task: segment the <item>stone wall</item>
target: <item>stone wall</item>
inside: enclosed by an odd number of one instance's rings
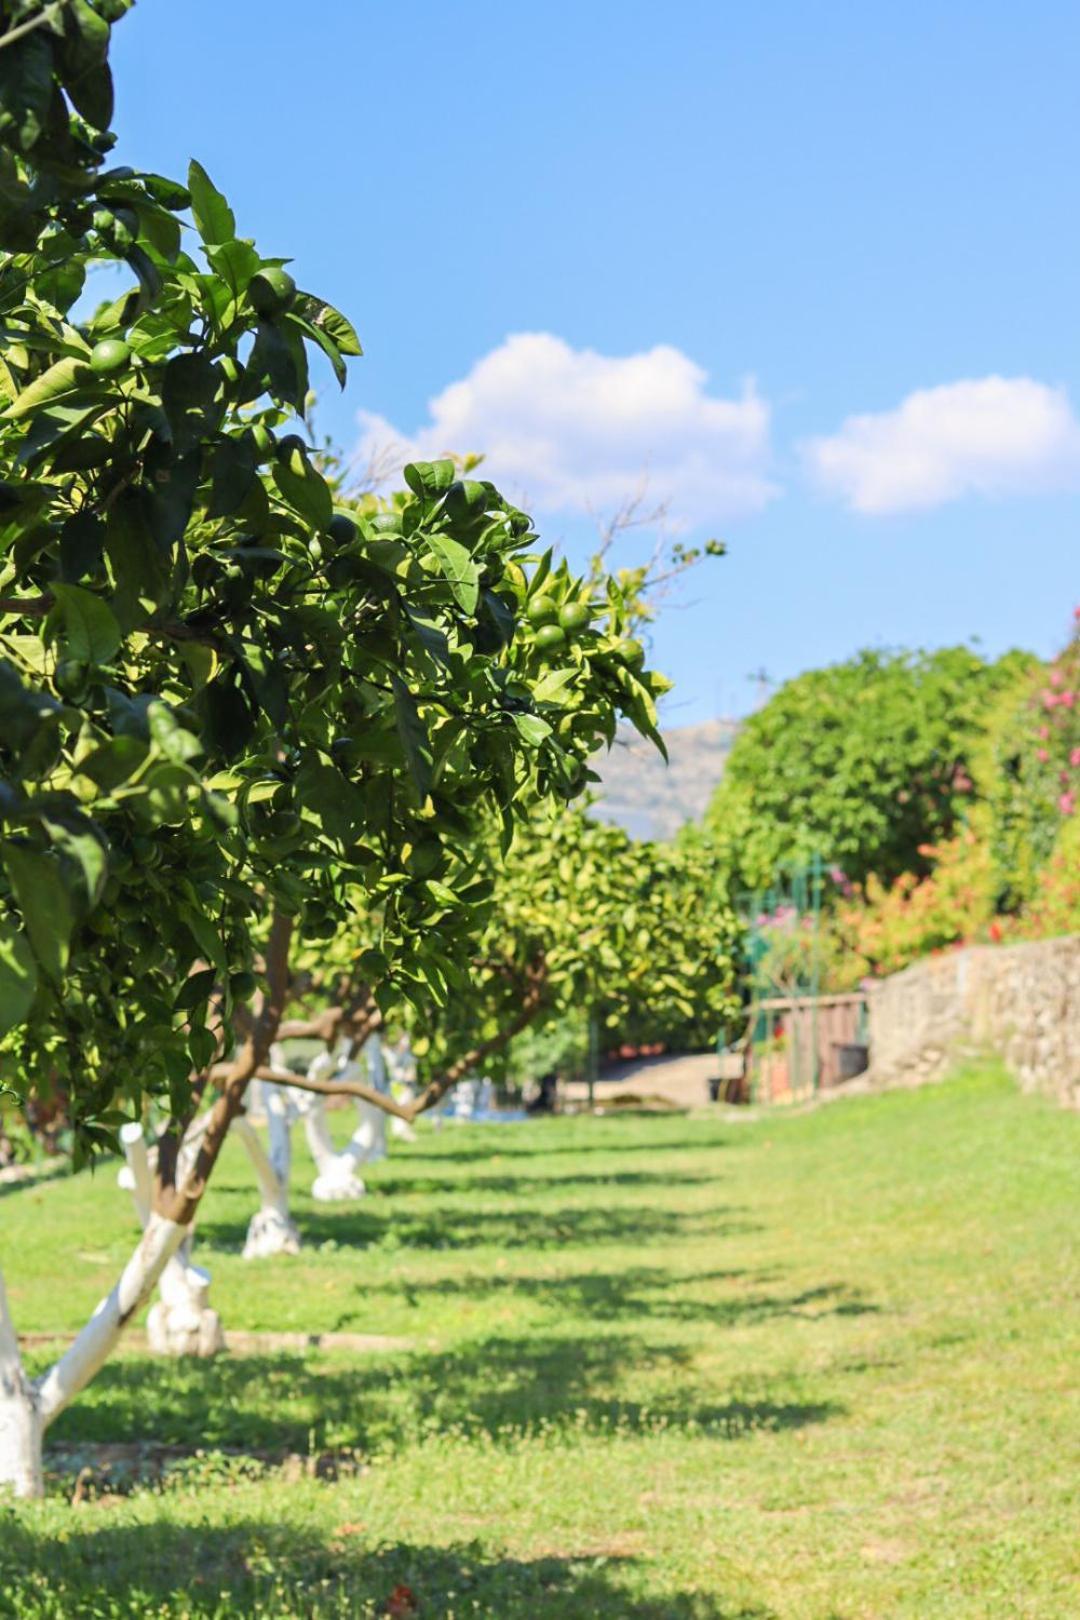
[[[1069,1106],[1080,1107],[1080,935],[1008,946],[977,946],[946,952],[923,960],[883,981],[872,993],[869,1010],[871,1079],[881,1083],[928,1078],[948,1067],[965,1049],[993,1050],[1002,1056],[1025,1091],[1037,1092]]]

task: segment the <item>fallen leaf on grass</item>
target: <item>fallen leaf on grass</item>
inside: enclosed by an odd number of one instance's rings
[[[394,1588],[387,1601],[384,1613],[393,1620],[410,1620],[419,1613],[416,1597],[411,1588],[405,1584],[400,1584]]]

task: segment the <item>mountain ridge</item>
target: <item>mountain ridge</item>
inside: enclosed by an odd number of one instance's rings
[[[591,764],[601,777],[593,812],[598,818],[621,825],[633,838],[665,841],[671,839],[686,822],[700,819],[723,773],[724,765],[741,725],[731,718],[717,718],[696,724],[662,729],[669,757],[667,765],[655,746],[630,728],[621,727],[608,754],[594,757]]]

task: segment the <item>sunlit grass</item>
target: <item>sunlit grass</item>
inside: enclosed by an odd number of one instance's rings
[[[363,1616],[392,1613],[446,1616],[779,1620],[1037,1616],[1060,1620],[1080,1611],[1077,1552],[1076,1274],[1080,1120],[1017,1094],[1004,1076],[982,1072],[934,1089],[838,1103],[811,1114],[730,1123],[719,1118],[576,1120],[430,1132],[371,1173],[371,1196],[354,1209],[295,1204],[307,1247],[299,1257],[248,1264],[238,1254],[255,1197],[244,1158],[232,1150],[205,1205],[198,1247],[227,1327],[405,1335],[409,1351],[277,1353],[185,1365],[123,1355],[51,1432],[52,1497],[6,1513],[0,1538],[0,1611],[21,1616]],[[110,1170],[0,1199],[5,1270],[21,1329],[74,1328],[112,1277],[133,1238],[133,1215]],[[129,1458],[70,1507],[74,1477],[114,1440],[168,1443],[170,1453],[147,1453],[147,1484]]]

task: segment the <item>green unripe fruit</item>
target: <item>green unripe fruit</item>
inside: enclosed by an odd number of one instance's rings
[[[627,638],[619,643],[615,649],[616,655],[627,669],[638,670],[643,666],[645,657],[644,648],[640,642],[631,638]]]
[[[396,512],[379,512],[370,521],[372,530],[377,533],[399,535],[401,531],[401,515]]]
[[[552,652],[565,646],[567,640],[565,632],[556,624],[549,623],[541,626],[537,631],[535,638],[535,644],[542,652]]]
[[[489,497],[488,489],[481,483],[473,480],[457,480],[447,489],[444,499],[444,509],[450,517],[460,520],[470,520],[482,515]]]
[[[563,630],[570,634],[577,634],[586,628],[590,621],[590,611],[586,604],[579,602],[572,602],[564,605],[558,613],[558,623]]]
[[[335,514],[327,527],[326,534],[335,546],[344,546],[349,544],[355,539],[357,531],[356,526],[352,519],[343,514]]]
[[[443,861],[443,853],[441,843],[435,838],[423,838],[413,845],[405,859],[406,870],[413,877],[423,879],[430,877],[439,869]]]
[[[272,318],[288,309],[296,296],[296,284],[292,277],[281,267],[268,267],[255,275],[249,285],[248,297],[257,314],[264,318]]]
[[[131,360],[131,348],[125,340],[114,338],[106,338],[95,344],[91,352],[89,363],[91,369],[96,375],[103,376],[111,375],[125,368]]]
[[[276,455],[279,461],[288,464],[295,453],[305,457],[308,447],[304,439],[298,434],[289,434],[277,441]]]
[[[252,972],[245,970],[240,970],[230,975],[229,985],[230,992],[234,1000],[246,1000],[255,993],[258,983],[256,975]]]
[[[87,664],[81,660],[73,659],[66,659],[59,662],[54,673],[53,682],[57,691],[62,697],[74,702],[81,700],[86,694],[88,684],[89,670]]]
[[[318,563],[322,561],[324,553],[323,547],[321,542],[317,536],[313,536],[308,543],[308,552],[313,562]]]
[[[532,626],[554,625],[558,619],[559,613],[557,605],[549,596],[536,596],[529,601],[526,607],[526,617]]]

